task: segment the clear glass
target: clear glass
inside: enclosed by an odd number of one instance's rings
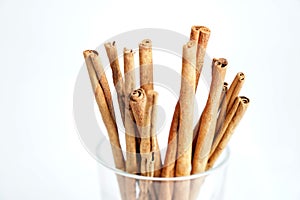
[[[108,141],[105,138],[97,147],[97,159],[99,163],[99,171],[100,193],[101,199],[106,200],[129,200],[136,199],[140,200],[144,199],[155,200],[169,200],[174,199],[185,200],[222,200],[224,196],[224,189],[228,162],[230,153],[228,147],[227,147],[219,158],[214,167],[206,172],[184,177],[164,178],[148,177],[130,174],[115,168],[110,145]]]

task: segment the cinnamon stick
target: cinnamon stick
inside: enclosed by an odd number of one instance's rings
[[[158,93],[154,91],[148,91],[149,95],[152,96],[152,102],[151,121],[150,135],[151,137],[151,149],[152,155],[154,162],[154,177],[160,177],[162,164],[160,150],[157,137],[156,134],[157,109]]]
[[[139,45],[139,53],[140,73],[140,87],[144,89],[146,92],[146,94],[148,90],[153,90],[153,69],[152,50],[152,41],[149,39],[144,39]]]
[[[134,55],[133,51],[125,48],[123,52],[124,58],[124,80],[125,78],[124,87],[124,93],[125,97],[124,101],[125,107],[124,114],[125,128],[126,150],[126,172],[133,174],[136,174],[138,171],[136,142],[135,124],[132,112],[130,106],[130,93],[134,90],[135,86],[135,82],[134,61]],[[126,179],[127,200],[136,200],[136,181],[133,179]]]
[[[125,115],[125,111],[124,92],[124,86],[123,79],[119,64],[117,49],[114,41],[113,43],[108,42],[104,44],[108,58],[109,58],[110,65],[112,70],[113,80],[114,85],[117,93],[118,102],[122,120],[124,125],[125,125],[125,120],[124,122]]]
[[[192,129],[193,121],[194,98],[195,92],[195,87],[196,69],[195,71],[196,63],[196,59],[197,43],[194,41],[190,41],[183,46],[182,71],[181,81],[180,98],[179,96],[180,110],[179,124],[178,137],[177,156],[175,174],[177,176],[186,176],[190,175],[191,165],[192,141],[193,140],[192,135],[193,127]],[[174,191],[174,199],[188,199],[189,195],[189,182],[183,182],[179,184],[179,182],[175,185],[176,189]]]
[[[161,177],[165,177],[166,178],[175,176],[175,164],[177,149],[177,128],[179,127],[178,122],[179,122],[178,117],[176,110],[180,111],[179,110],[179,103],[177,103],[175,109],[169,133],[167,150],[162,170],[161,171]],[[172,198],[174,183],[170,181],[166,181],[162,183],[161,184],[159,195],[159,199],[169,200],[173,199]]]
[[[217,127],[215,136],[210,152],[210,157],[212,153],[213,153],[220,142],[228,126],[236,112],[237,109],[239,105],[242,100],[242,98],[238,97],[237,96],[234,102],[234,103],[229,111],[226,115],[224,120],[220,123],[220,127],[219,128],[217,123],[216,129]],[[223,108],[226,109],[226,108],[227,107]]]
[[[87,50],[83,52],[85,60],[90,79],[94,94],[95,94],[95,98],[108,134],[111,145],[114,161],[116,168],[124,171],[125,167],[124,160],[120,143],[119,138],[117,126],[115,120],[112,115],[112,113],[108,105],[106,95],[104,91],[108,92],[110,88],[103,88],[104,84],[101,85],[101,79],[104,80],[105,74],[103,73],[101,74],[102,78],[98,78],[100,77],[96,75],[95,64],[99,64],[100,62],[98,59],[98,53],[93,50]],[[125,187],[124,180],[121,176],[117,176],[118,181],[122,199],[124,200],[126,197],[126,192]]]
[[[227,112],[228,112],[233,104],[233,103],[235,99],[238,95],[244,83],[245,79],[245,74],[241,72],[237,73],[233,81],[228,90],[226,98],[227,104]]]
[[[175,162],[176,157],[177,145],[177,134],[179,122],[179,114],[180,106],[178,101],[177,103],[174,112],[171,124],[170,133],[169,131],[168,145],[166,155],[164,163],[166,163],[163,168],[162,171],[162,176],[167,177],[171,177],[169,176],[173,174],[172,172],[175,165],[176,164],[171,162]],[[210,31],[207,27],[203,26],[193,26],[191,29],[190,40],[192,40],[197,41],[198,45],[197,47],[196,60],[196,72],[195,87],[195,91],[196,91],[203,66],[206,49],[210,35]],[[194,138],[196,137],[196,133],[193,137]]]
[[[194,155],[193,160],[192,174],[200,173],[205,171],[208,158],[215,131],[215,129],[217,118],[217,114],[219,106],[219,102],[222,91],[223,85],[227,67],[227,60],[223,58],[218,59],[213,59],[212,66],[212,78],[209,95],[207,100],[206,105],[202,113],[201,120],[199,127],[197,142]]]
[[[220,142],[217,147],[213,153],[210,157],[207,165],[207,169],[209,169],[213,166],[215,162],[227,145],[233,133],[243,116],[246,111],[250,101],[247,97],[244,97],[242,96],[237,109],[234,116],[233,117],[224,134]]]
[[[151,109],[151,102],[148,102],[147,96],[145,92],[142,88],[133,91],[130,96],[130,105],[141,139],[140,147],[141,163],[140,165],[141,175],[146,176],[153,176],[154,168],[154,164],[152,159],[151,148],[150,131]],[[142,180],[140,180],[140,189],[139,200],[149,199],[148,193],[148,189],[150,185],[150,182]]]

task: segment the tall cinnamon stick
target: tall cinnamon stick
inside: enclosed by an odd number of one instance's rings
[[[123,53],[124,57],[124,77],[125,81],[124,88],[124,92],[125,96],[124,101],[125,107],[124,114],[125,128],[126,150],[126,172],[136,174],[138,171],[136,142],[135,124],[132,112],[130,106],[130,93],[134,90],[135,86],[135,82],[134,61],[134,55],[133,51],[125,48],[124,49]],[[131,179],[126,179],[127,200],[136,200],[136,184],[135,180]]]
[[[111,110],[109,108],[105,92],[109,92],[109,88],[103,88],[109,86],[105,84],[101,84],[101,79],[105,80],[105,74],[101,72],[101,78],[96,74],[96,69],[95,65],[100,63],[97,52],[93,50],[87,50],[83,52],[91,83],[97,104],[108,133],[109,138],[111,145],[114,160],[116,168],[121,170],[125,169],[124,159],[119,139],[118,131],[116,123],[114,118],[113,118]],[[118,181],[122,199],[124,200],[126,197],[126,193],[124,181],[123,177],[117,176]]]
[[[195,92],[195,87],[196,69],[195,71],[196,63],[196,59],[197,43],[194,41],[190,41],[183,46],[182,70],[180,94],[179,100],[180,104],[180,111],[179,124],[178,137],[177,156],[175,174],[177,176],[186,176],[190,175],[191,166],[191,162],[193,127],[192,129],[193,121],[194,98]],[[174,191],[174,199],[188,199],[189,195],[189,182],[182,182],[182,184],[175,184],[176,189]]]
[[[177,150],[177,134],[179,122],[179,114],[180,106],[178,101],[177,103],[174,112],[171,124],[170,133],[169,131],[168,145],[166,155],[164,163],[165,163],[163,168],[162,171],[162,176],[168,177],[173,173],[168,173],[174,171],[173,167],[174,169],[175,164],[174,164],[176,155],[175,153]],[[207,27],[203,26],[193,26],[191,29],[190,40],[192,40],[197,41],[198,45],[197,47],[196,60],[196,70],[195,87],[195,91],[196,91],[203,66],[206,49],[210,35],[210,31]]]
[[[246,111],[250,101],[247,97],[244,97],[242,96],[237,109],[236,110],[235,114],[232,119],[227,128],[220,142],[213,153],[210,157],[207,165],[207,169],[209,169],[213,166],[215,162],[227,145],[235,129],[239,123],[243,116]]]
[[[125,124],[124,118],[125,114],[124,115],[125,111],[124,92],[124,85],[122,75],[119,64],[117,49],[115,43],[115,42],[110,43],[110,42],[104,44],[108,58],[109,58],[110,65],[112,70],[113,77],[113,81],[117,94],[119,107],[123,124]]]
[[[138,128],[139,134],[141,138],[140,148],[141,162],[140,167],[141,175],[146,176],[153,176],[154,168],[154,164],[152,158],[151,149],[150,130],[151,124],[150,126],[151,114],[151,102],[148,102],[147,96],[144,90],[142,88],[135,90],[131,93],[130,100],[130,106]],[[142,200],[149,198],[148,194],[148,190],[151,182],[140,180],[140,190],[139,199]]]

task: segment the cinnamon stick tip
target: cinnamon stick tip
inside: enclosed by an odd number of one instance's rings
[[[244,96],[240,96],[241,99],[244,104],[249,104],[250,103],[250,99]]]
[[[218,58],[220,59],[214,58],[213,59],[213,63],[216,65],[221,65],[221,68],[223,68],[227,66],[228,64],[228,63],[227,59],[223,58]]]
[[[200,26],[199,30],[200,30],[201,33],[210,34],[210,32],[211,32],[209,28],[205,26]]]
[[[152,46],[152,42],[151,39],[145,39],[143,40],[142,40],[140,44],[139,45],[139,46],[148,48]]]
[[[89,55],[94,54],[98,56],[99,55],[97,51],[95,50],[87,50],[83,51],[84,58],[88,57]]]
[[[245,74],[243,72],[239,72],[237,75],[239,76],[239,80],[241,81],[245,79]]]
[[[138,88],[140,89],[137,89],[132,92],[131,92],[130,96],[130,100],[135,101],[139,100],[137,99],[142,99],[144,97],[145,93],[145,92],[142,88]]]
[[[133,52],[133,50],[131,49],[129,49],[125,47],[123,50],[124,54],[134,53]]]

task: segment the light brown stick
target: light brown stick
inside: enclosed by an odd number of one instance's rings
[[[168,145],[166,155],[164,163],[166,163],[166,165],[164,164],[162,175],[167,176],[171,175],[173,173],[168,173],[174,170],[174,163],[171,162],[175,162],[176,156],[177,147],[177,135],[179,120],[179,114],[180,108],[179,101],[178,101],[175,108],[171,124],[170,133],[169,131]],[[196,91],[198,84],[198,83],[203,66],[206,49],[210,35],[210,31],[207,27],[203,26],[193,26],[191,29],[190,40],[193,40],[198,42],[196,58],[196,70],[195,91]],[[166,196],[164,199],[168,199]],[[195,136],[192,138],[195,138],[196,134]]]
[[[152,176],[154,171],[154,164],[152,159],[151,148],[150,131],[151,109],[151,100],[149,103],[146,93],[141,87],[140,89],[135,90],[131,93],[130,100],[130,106],[138,128],[139,134],[141,138],[140,148],[141,162],[140,167],[141,175],[146,176]],[[140,187],[139,200],[145,200],[149,198],[148,194],[148,190],[151,183],[148,181],[140,180]]]
[[[232,106],[235,99],[238,95],[244,83],[245,79],[245,74],[241,72],[238,72],[233,81],[228,90],[226,98],[227,106],[227,112],[231,109],[231,105]]]
[[[156,134],[156,129],[157,113],[157,109],[158,93],[154,91],[149,91],[149,95],[152,95],[152,103],[151,122],[151,127],[150,131],[151,139],[151,151],[153,155],[154,165],[154,177],[160,177],[162,164],[160,150],[157,137]]]
[[[220,142],[217,147],[213,153],[210,157],[208,162],[207,169],[209,169],[213,166],[215,162],[227,145],[235,129],[239,123],[243,116],[246,111],[250,101],[249,100],[247,97],[239,97],[242,99],[239,104],[235,114],[227,128]]]
[[[221,58],[219,59],[213,59],[212,66],[212,78],[209,95],[207,100],[206,105],[202,113],[201,122],[199,126],[199,131],[193,161],[192,174],[200,173],[205,171],[206,166],[211,146],[214,136],[218,110],[219,106],[219,102],[222,91],[223,85],[224,80],[228,63],[226,59]]]
[[[174,118],[179,118],[176,114],[176,110],[180,111],[178,107],[181,105],[177,102],[176,106],[171,125],[169,133],[167,150],[163,167],[161,171],[161,177],[174,177],[175,175],[175,164],[177,149],[177,128],[179,127],[177,123],[180,121]],[[170,181],[166,181],[162,183],[161,184],[159,195],[159,199],[170,200],[172,199],[173,189],[174,184]]]
[[[177,176],[186,176],[190,175],[191,167],[192,139],[193,125],[193,120],[194,98],[195,93],[196,63],[196,59],[197,43],[194,41],[190,41],[183,46],[182,70],[181,83],[180,95],[179,99],[180,105],[179,130],[178,131],[177,156],[175,174]],[[188,199],[189,195],[189,182],[182,182],[182,184],[177,183],[175,186],[174,195],[174,199]]]
[[[140,73],[140,87],[144,89],[147,94],[148,89],[149,90],[153,90],[153,69],[152,50],[152,41],[149,39],[144,39],[139,45],[139,53]]]
[[[125,111],[124,92],[124,86],[122,75],[119,64],[117,49],[115,43],[116,42],[111,43],[109,42],[104,44],[108,58],[109,58],[110,65],[112,70],[113,80],[114,85],[117,93],[119,107],[121,115],[122,120],[124,125],[125,125],[125,120],[124,122],[125,116]]]
[[[135,82],[134,61],[134,55],[133,51],[125,48],[124,49],[123,53],[124,57],[124,70],[125,88],[124,86],[125,102],[125,128],[126,150],[126,172],[134,174],[138,172],[136,149],[135,123],[130,106],[130,101],[129,94],[134,90],[135,86]],[[134,179],[126,179],[127,200],[136,200],[136,184]]]
[[[98,52],[94,50],[87,50],[83,52],[86,62],[88,61],[93,67],[96,73],[96,75],[102,88],[104,93],[105,99],[111,115],[114,121],[115,121],[115,114],[112,99],[111,93],[107,79],[104,72],[103,66],[101,62],[99,55],[98,57]]]
[[[239,105],[242,100],[240,97],[236,97],[234,103],[228,113],[226,114],[225,119],[226,120],[221,120],[224,122],[220,123],[220,127],[218,127],[218,123],[216,127],[217,128],[219,129],[216,129],[216,132],[215,136],[210,152],[210,157],[215,150],[222,138],[228,126],[236,112],[237,109]]]
[[[193,26],[191,32],[191,34],[190,39],[194,39],[194,40],[198,41],[197,53],[196,70],[196,90],[198,85],[198,84],[202,70],[207,47],[211,32],[209,28],[204,26]],[[193,146],[192,155],[194,152],[194,150],[196,146],[196,143],[198,135],[200,122],[201,116],[194,128],[193,133]],[[197,33],[199,33],[198,38],[197,37]]]
[[[114,160],[116,168],[124,171],[125,169],[124,159],[119,139],[118,130],[115,121],[112,116],[106,101],[105,95],[103,87],[100,83],[99,79],[96,74],[93,60],[95,59],[95,55],[99,56],[97,52],[93,50],[87,50],[83,52],[85,58],[86,64],[94,94],[95,94],[95,98],[103,120],[107,130],[111,145]],[[122,199],[125,200],[126,198],[126,193],[124,181],[123,177],[117,176],[118,181]],[[106,74],[102,74],[103,77]],[[110,90],[106,88],[106,91]]]

